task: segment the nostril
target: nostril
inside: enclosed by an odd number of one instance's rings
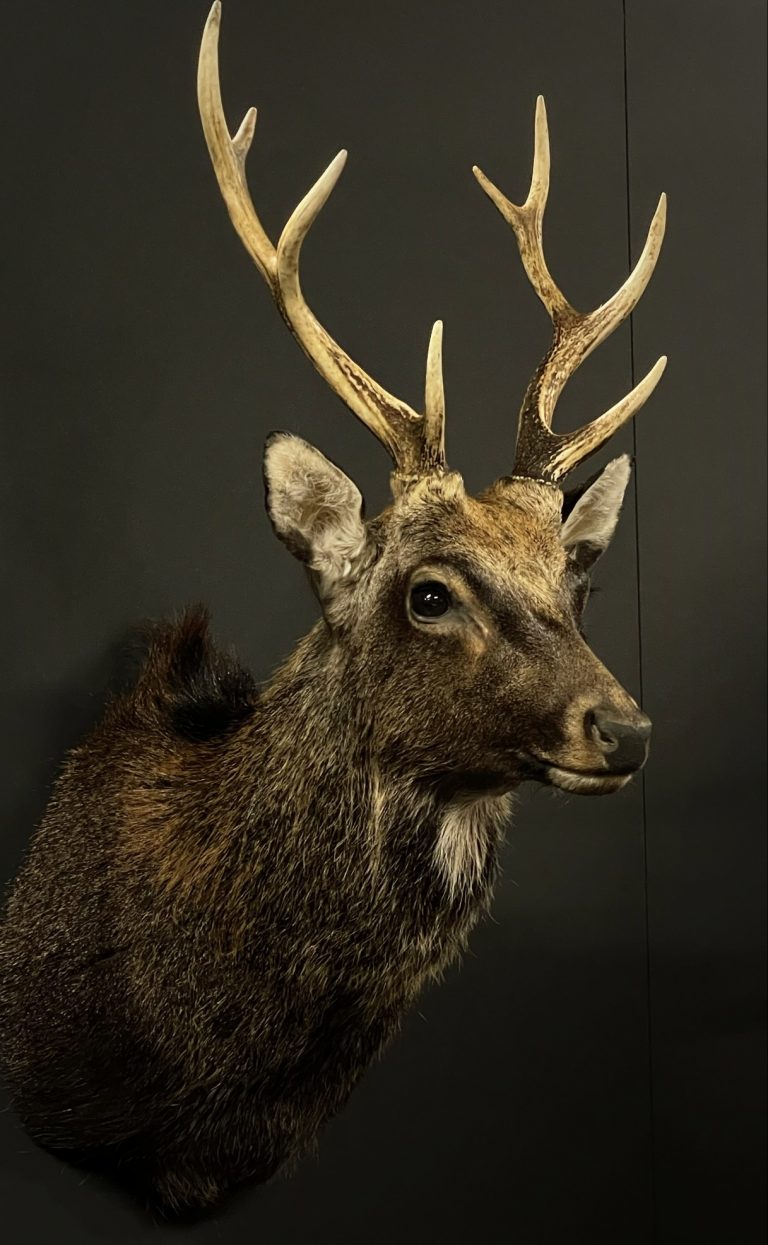
[[[611,717],[611,710],[596,709],[585,714],[585,732],[604,756],[607,769],[617,772],[630,772],[639,768],[645,761],[648,749],[648,743],[651,732],[651,722],[643,715],[638,715],[631,721],[621,720]]]
[[[612,728],[614,724],[610,723],[596,711],[589,710],[585,716],[585,730],[587,737],[592,739],[604,752],[614,751],[619,742],[617,736]]]

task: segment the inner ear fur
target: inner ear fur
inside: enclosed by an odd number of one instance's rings
[[[631,472],[630,455],[624,454],[610,462],[583,484],[566,492],[563,504],[562,542],[582,565],[589,567],[606,549],[615,531]]]
[[[354,482],[335,464],[309,443],[291,433],[272,433],[265,444],[264,475],[267,510],[275,532],[290,551],[314,572],[322,596],[327,595],[338,582],[353,575],[365,558],[369,543],[362,495]]]

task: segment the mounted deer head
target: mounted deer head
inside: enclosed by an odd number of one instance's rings
[[[327,620],[359,667],[360,688],[375,699],[380,752],[456,785],[501,789],[530,776],[582,793],[617,790],[645,760],[651,723],[590,651],[579,630],[591,565],[607,546],[615,528],[630,472],[627,456],[614,460],[585,488],[564,495],[560,483],[640,408],[658,383],[666,362],[662,357],[637,386],[608,411],[575,431],[562,435],[551,430],[556,402],[568,378],[597,345],[632,312],[654,270],[665,228],[665,197],[661,196],[640,260],[612,299],[588,314],[576,311],[554,284],[542,246],[542,225],[549,184],[549,143],[544,100],[537,100],[533,176],[525,204],[516,207],[475,167],[476,178],[516,234],[526,273],[553,321],[553,343],[530,382],[521,409],[513,470],[475,498],[467,496],[460,476],[445,465],[440,321],[433,328],[428,353],[423,414],[391,395],[346,354],[316,319],[302,295],[298,266],[303,240],[345,166],[346,152],[341,151],[295,210],[274,247],[258,219],[246,182],[245,161],[254,133],[257,112],[250,108],[233,139],[224,120],[218,73],[219,3],[208,17],[199,63],[199,108],[215,172],[234,227],[266,282],[286,323],[321,375],[392,455],[394,503],[373,521],[365,522],[361,495],[352,481],[306,442],[284,434],[270,439],[265,458],[268,510],[277,534],[309,568]]]
[[[113,1173],[167,1213],[205,1211],[245,1180],[262,1181],[305,1150],[343,1103],[427,981],[443,974],[490,903],[510,788],[529,778],[586,794],[617,790],[645,760],[650,723],[585,644],[580,625],[592,565],[612,537],[629,477],[629,459],[620,456],[577,490],[564,494],[560,482],[642,404],[659,378],[663,361],[619,404],[573,434],[552,431],[554,406],[567,377],[636,303],[656,261],[665,219],[662,199],[638,266],[617,295],[588,316],[575,311],[553,283],[544,259],[540,233],[549,176],[544,103],[537,104],[535,168],[527,202],[516,208],[479,173],[477,177],[517,234],[527,273],[554,320],[554,339],[524,398],[514,468],[475,498],[444,458],[440,324],[431,334],[423,414],[386,392],[331,339],[304,302],[297,272],[302,241],[342,169],[342,153],[294,212],[274,248],[258,220],[243,171],[256,117],[251,110],[233,139],[226,129],[217,79],[218,2],[205,25],[199,68],[199,108],[217,176],[233,222],[290,329],[329,384],[387,448],[394,462],[393,502],[367,522],[359,489],[344,473],[304,440],[282,433],[269,438],[264,459],[268,510],[277,535],[308,569],[325,615],[263,688],[213,645],[200,610],[153,629],[135,683],[109,703],[101,721],[65,762],[0,924],[0,1049],[15,1103],[32,1136],[56,1153]]]

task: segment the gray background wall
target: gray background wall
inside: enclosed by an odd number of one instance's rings
[[[511,830],[497,902],[461,970],[431,991],[296,1177],[241,1196],[216,1220],[186,1232],[200,1241],[335,1242],[748,1243],[762,1241],[764,900],[763,572],[764,350],[764,5],[758,0],[535,0],[361,4],[225,0],[222,52],[225,104],[233,124],[252,101],[261,109],[249,177],[266,226],[273,234],[339,146],[350,148],[349,167],[306,248],[304,284],[328,328],[392,391],[418,402],[429,324],[445,317],[450,459],[476,488],[509,467],[517,402],[548,337],[547,320],[523,276],[512,238],[469,174],[475,161],[517,199],[528,187],[534,95],[546,94],[553,141],[553,184],[546,231],[551,266],[576,305],[595,305],[618,286],[642,240],[660,189],[670,195],[670,225],[661,264],[633,322],[600,349],[570,386],[558,416],[564,429],[614,402],[664,349],[671,361],[660,390],[616,447],[636,452],[636,492],[600,572],[587,630],[594,646],[655,719],[654,752],[643,780],[609,801],[580,801],[526,789]],[[357,478],[373,511],[386,497],[387,459],[299,356],[227,222],[204,148],[194,101],[194,67],[206,0],[28,0],[3,13],[3,520],[2,872],[11,876],[43,806],[60,757],[98,713],[120,641],[131,624],[201,598],[212,606],[217,632],[265,678],[315,616],[301,572],[272,537],[261,508],[260,455],[266,432],[283,427],[309,437]],[[111,1191],[36,1151],[7,1112],[0,1117],[2,1212],[8,1241],[141,1242],[162,1232]]]

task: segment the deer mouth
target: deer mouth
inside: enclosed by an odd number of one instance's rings
[[[614,773],[603,770],[576,769],[561,766],[546,758],[533,755],[529,757],[534,773],[530,775],[534,780],[574,794],[591,795],[599,795],[610,794],[619,790],[626,785],[635,771]]]
[[[570,769],[544,762],[544,781],[563,790],[577,794],[590,795],[610,794],[623,788],[632,776],[632,773],[612,773]]]

